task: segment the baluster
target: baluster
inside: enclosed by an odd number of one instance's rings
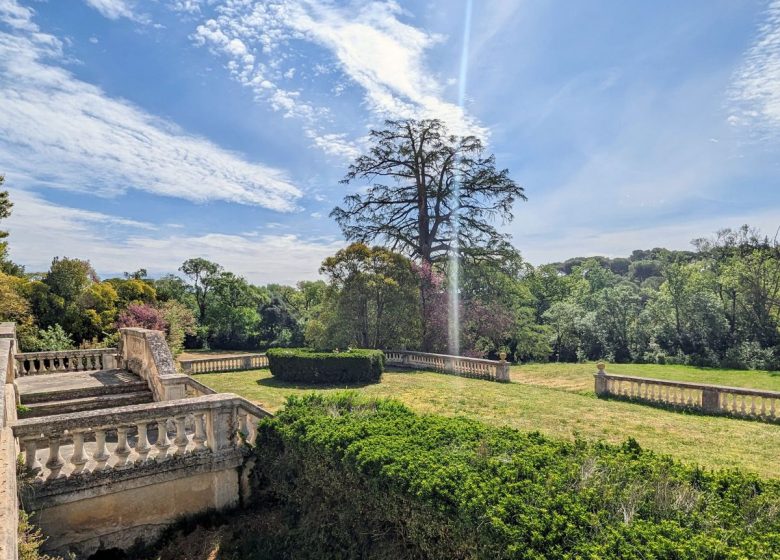
[[[238,421],[239,425],[238,429],[241,436],[245,442],[249,433],[247,425],[247,414],[245,410],[239,408],[238,413]]]
[[[142,464],[147,462],[149,453],[151,449],[148,438],[148,422],[138,422],[136,425],[138,435],[135,450],[138,455],[137,463]]]
[[[38,368],[36,365],[36,360],[32,357],[29,361],[30,366],[29,371],[29,373],[33,374],[33,375],[38,373]]]
[[[254,445],[256,441],[257,437],[257,428],[258,418],[250,415],[248,423],[248,429],[249,433],[247,437],[247,441],[250,445]]]
[[[755,400],[755,396],[752,396],[751,394],[750,399],[751,403],[750,410],[751,415],[755,415],[756,411]]]
[[[158,434],[155,446],[158,451],[157,460],[164,460],[167,456],[167,452],[171,445],[167,433],[167,421],[164,419],[157,421],[158,429]]]
[[[687,402],[688,407],[692,406],[693,402],[691,392],[690,390],[687,390],[688,397]]]
[[[766,398],[762,396],[761,399],[761,409],[760,413],[761,417],[766,417]]]
[[[73,432],[72,435],[74,450],[73,454],[70,459],[70,462],[74,467],[72,474],[79,474],[84,471],[84,467],[88,461],[88,459],[84,452],[84,434],[81,432]]]
[[[110,457],[106,449],[106,433],[104,429],[95,430],[96,444],[96,449],[92,457],[96,463],[95,471],[103,471],[107,466],[107,462]]]
[[[115,468],[122,468],[128,465],[128,458],[130,454],[130,449],[127,444],[127,436],[128,428],[124,426],[117,427],[117,444],[114,450],[114,453],[117,457]]]
[[[64,363],[64,359],[62,355],[58,355],[57,358],[57,372],[62,372],[66,371],[65,365]]]
[[[741,404],[740,411],[743,415],[746,413],[745,396],[746,395],[740,395],[741,399]]]
[[[49,456],[46,462],[45,466],[50,469],[50,473],[46,480],[60,478],[60,471],[64,465],[64,461],[60,453],[60,436],[56,435],[48,437],[49,445]]]
[[[770,415],[772,419],[776,418],[775,405],[775,398],[770,398]]]
[[[37,442],[33,439],[24,441],[25,455],[25,465],[27,469],[36,472],[41,470],[41,464],[37,456]]]
[[[670,389],[669,386],[665,386],[664,389],[664,394],[663,401],[668,404],[670,399],[669,398],[669,393]]]
[[[176,455],[183,455],[189,442],[185,429],[186,416],[177,416],[174,418],[176,429],[176,436],[173,443],[177,446]]]
[[[194,451],[201,451],[206,449],[205,440],[206,442],[205,428],[204,430],[205,414],[203,413],[194,413],[193,415],[195,426],[195,433],[193,437],[194,447]]]

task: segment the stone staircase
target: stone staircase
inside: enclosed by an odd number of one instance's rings
[[[116,369],[52,373],[24,377],[16,379],[21,403],[20,417],[28,418],[105,409],[128,405],[150,403],[154,400],[147,383],[138,376],[125,370]]]

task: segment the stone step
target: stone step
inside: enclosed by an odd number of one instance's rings
[[[28,405],[42,403],[64,401],[92,397],[111,395],[118,395],[148,391],[147,382],[139,381],[121,385],[102,387],[90,387],[75,389],[72,388],[52,391],[31,393],[20,395],[21,404]]]
[[[65,372],[22,377],[17,379],[21,403],[25,405],[53,401],[61,401],[96,396],[129,393],[143,391],[148,389],[146,382],[136,375],[123,370],[101,370],[99,371]]]
[[[27,410],[20,413],[20,417],[25,418],[45,416],[56,414],[63,414],[93,410],[98,410],[129,405],[154,402],[152,392],[148,390],[124,393],[92,396],[62,400],[55,400],[26,404]]]

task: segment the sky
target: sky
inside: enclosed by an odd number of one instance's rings
[[[748,223],[773,235],[780,226],[780,0],[734,2],[730,0],[537,2],[507,0],[359,1],[267,0],[0,0],[0,170],[15,207],[0,227],[9,230],[11,258],[31,271],[45,271],[55,255],[88,259],[102,277],[145,268],[154,276],[175,271],[187,257],[206,257],[256,283],[287,283],[316,278],[321,260],[346,244],[329,212],[357,187],[339,183],[351,161],[368,146],[368,133],[389,118],[442,118],[456,134],[479,134],[498,161],[525,190],[529,201],[516,203],[513,222],[499,225],[527,260],[536,265],[584,255],[626,256],[637,248],[690,248],[689,240]]]

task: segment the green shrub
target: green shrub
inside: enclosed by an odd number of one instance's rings
[[[268,350],[266,354],[268,358],[270,370],[273,376],[284,381],[329,384],[339,383],[376,382],[380,379],[384,366],[384,353],[379,350],[356,349],[340,352],[320,352],[307,349],[295,349],[278,348]]]
[[[708,472],[642,450],[633,439],[621,446],[552,440],[534,433],[491,427],[469,419],[418,415],[394,401],[368,401],[347,393],[328,398],[318,395],[289,399],[288,404],[275,418],[261,421],[257,448],[256,493],[260,504],[278,503],[287,532],[273,540],[279,558],[457,558],[718,559],[777,558],[780,553],[780,483],[738,471]],[[250,537],[226,547],[248,553],[259,544]]]

